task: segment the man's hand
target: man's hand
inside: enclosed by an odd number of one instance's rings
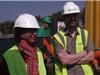
[[[94,52],[92,51],[88,53],[86,53],[88,54],[84,56],[77,64],[84,64],[88,63],[94,59]]]

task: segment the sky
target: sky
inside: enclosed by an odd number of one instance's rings
[[[49,1],[40,1],[42,0],[38,1],[24,1],[26,0],[22,1],[24,0],[20,1],[16,0],[18,1],[15,0],[15,1],[10,0],[12,1],[3,0],[3,1],[0,0],[0,24],[1,22],[10,21],[15,21],[18,16],[23,13],[27,13],[31,14],[35,16],[39,16],[38,15],[45,17],[43,16],[51,15],[51,14],[56,12],[62,10],[63,6],[67,1],[62,1],[64,0],[60,1],[62,0],[55,1],[57,0],[53,1],[55,0]],[[79,4],[80,9],[82,10],[85,6],[86,2],[85,1],[81,1],[77,0],[79,1],[74,1],[78,6]]]

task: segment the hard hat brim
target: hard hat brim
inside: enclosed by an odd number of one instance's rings
[[[77,12],[62,12],[62,15],[71,14],[76,13],[80,13],[80,11],[75,11]]]

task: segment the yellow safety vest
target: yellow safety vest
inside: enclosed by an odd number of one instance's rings
[[[80,35],[77,35],[76,42],[76,53],[82,52],[83,51],[83,47],[82,38],[81,30],[82,29],[78,28],[77,29]],[[68,75],[68,73],[67,69],[65,65],[60,65],[60,64],[56,62],[55,65],[55,71],[56,75]],[[58,37],[58,34],[55,34],[54,36],[56,40],[60,43],[62,47],[66,50],[66,42],[67,40],[65,34],[64,36],[65,33],[61,31],[59,31],[59,34],[61,34],[64,40],[64,43],[61,39],[59,35]],[[93,73],[92,69],[89,64],[83,64],[81,65],[85,75],[93,75]],[[88,36],[88,32],[85,30],[84,29],[85,37],[85,47],[87,44]]]
[[[26,68],[25,63],[17,47],[18,46],[13,46],[13,47],[6,51],[3,55],[6,61],[10,75],[28,75],[27,72]],[[39,71],[39,75],[46,75],[46,70],[43,59],[42,53],[40,49],[38,47],[37,51],[38,59],[38,64],[39,68],[38,66]]]

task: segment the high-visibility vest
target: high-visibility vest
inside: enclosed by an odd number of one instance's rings
[[[54,37],[61,45],[65,50],[67,49],[66,46],[67,46],[66,43],[67,40],[64,32],[60,31],[58,33],[54,35]],[[76,53],[82,52],[83,50],[83,46],[84,46],[82,41],[82,37],[81,30],[82,29],[78,28],[77,29],[80,35],[77,35],[76,42]],[[68,75],[67,67],[64,65],[62,65],[56,62],[55,67],[55,71],[56,75]],[[89,64],[83,64],[81,65],[83,70],[83,71],[85,75],[93,75],[93,73],[92,69]],[[88,36],[88,32],[85,30],[84,29],[85,39],[85,47],[87,44]]]
[[[26,65],[17,47],[18,46],[14,46],[11,48],[3,54],[4,57],[6,61],[10,75],[28,75],[27,70],[25,65]],[[42,53],[40,49],[38,47],[37,51],[38,59],[38,63],[39,75],[46,75],[46,70],[43,59]]]

